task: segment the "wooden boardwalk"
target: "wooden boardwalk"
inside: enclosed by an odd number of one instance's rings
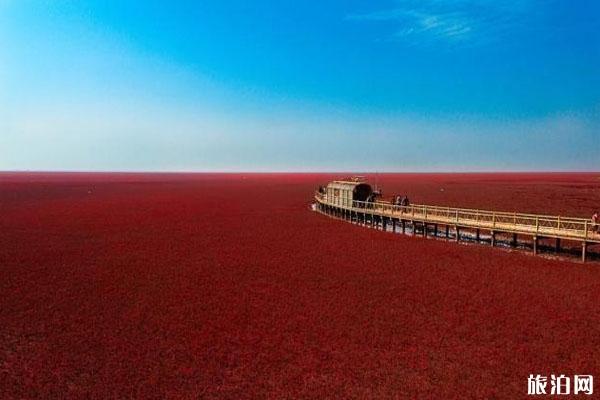
[[[414,226],[421,225],[423,235],[427,235],[427,226],[431,225],[438,232],[438,224],[445,228],[446,236],[450,237],[449,231],[451,227],[457,242],[460,238],[459,230],[464,229],[474,230],[478,239],[481,230],[489,232],[491,244],[495,245],[496,233],[507,233],[513,235],[513,242],[516,243],[517,235],[526,235],[532,238],[534,254],[538,249],[538,240],[542,238],[551,238],[556,239],[556,247],[560,249],[560,240],[568,240],[582,242],[582,261],[586,260],[586,248],[589,243],[600,243],[600,234],[589,219],[544,215],[501,212],[471,209],[418,205],[401,206],[381,201],[372,203],[333,198],[329,202],[327,196],[318,192],[315,196],[317,207],[320,211],[353,221],[373,224],[381,224],[385,230],[386,224],[391,224],[394,230],[397,223],[404,229],[406,221]]]

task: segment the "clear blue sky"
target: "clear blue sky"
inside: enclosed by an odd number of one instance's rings
[[[135,170],[234,171],[341,170],[366,171],[600,170],[600,1],[455,0],[335,1],[86,1],[0,0],[0,170]]]

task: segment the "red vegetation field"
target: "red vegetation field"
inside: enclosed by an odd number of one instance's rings
[[[600,264],[553,260],[486,246],[463,245],[381,232],[334,220],[308,210],[314,188],[332,178],[326,175],[110,174],[0,174],[0,398],[437,398],[524,398],[530,373],[594,374],[598,393],[600,387]],[[413,202],[561,214],[588,217],[600,203],[600,174],[523,175],[423,175],[379,175],[379,184],[388,193],[407,193]]]

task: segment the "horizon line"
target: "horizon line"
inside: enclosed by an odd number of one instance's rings
[[[275,170],[271,171],[263,170],[158,170],[0,170],[0,174],[65,174],[69,173],[78,174],[483,174],[506,173],[512,174],[535,173],[558,174],[595,174],[600,173],[600,170],[532,170],[522,169],[524,170],[449,170],[445,171],[437,170],[415,170],[411,171],[389,170],[380,171],[370,170],[361,171],[337,170]]]

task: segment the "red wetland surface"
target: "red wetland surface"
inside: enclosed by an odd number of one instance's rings
[[[526,252],[392,234],[350,224],[309,210],[314,188],[344,174],[147,174],[1,173],[0,178],[0,398],[207,398],[243,399],[268,398],[404,398],[427,399],[481,398],[526,399],[528,374],[592,374],[596,379],[595,396],[600,390],[600,262],[578,263],[575,258],[537,257]],[[581,174],[382,174],[368,177],[388,194],[405,193],[415,203],[588,217],[600,206],[600,173]]]

